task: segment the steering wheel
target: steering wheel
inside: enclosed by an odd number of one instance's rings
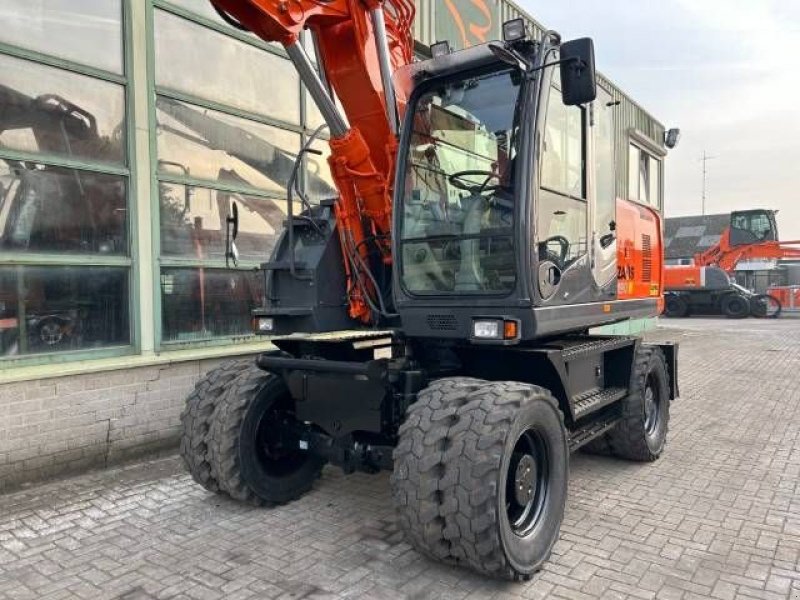
[[[448,176],[448,180],[450,184],[459,189],[464,190],[473,195],[481,195],[485,190],[494,191],[502,188],[499,174],[492,171],[476,170],[466,170],[454,173]],[[485,180],[480,184],[464,179],[466,177],[474,177],[477,176],[485,176]],[[488,185],[492,179],[496,179],[498,184]]]
[[[541,246],[547,254],[556,254],[549,250],[549,245],[552,241],[558,243],[560,247],[560,254],[557,256],[562,266],[566,261],[571,244],[567,238],[561,235],[556,235],[545,239],[540,244]]]

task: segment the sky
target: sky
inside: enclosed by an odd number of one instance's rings
[[[594,38],[597,67],[667,127],[680,127],[682,135],[679,145],[666,157],[665,210],[667,216],[701,214],[703,151],[716,158],[708,161],[706,214],[749,208],[777,208],[781,240],[800,239],[800,34],[800,1],[788,0],[517,0],[518,4],[542,24],[560,32],[564,40],[587,36]]]

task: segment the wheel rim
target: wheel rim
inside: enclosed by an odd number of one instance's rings
[[[526,536],[535,528],[541,517],[549,489],[549,456],[546,443],[539,432],[529,429],[522,434],[515,445],[506,475],[506,512],[511,529],[517,536]]]
[[[653,376],[648,376],[644,392],[645,428],[646,434],[649,436],[653,435],[658,429],[660,417],[660,396],[657,390],[657,386]]]
[[[293,473],[307,460],[308,454],[299,448],[299,439],[292,432],[293,417],[284,410],[271,406],[260,418],[255,431],[255,440],[256,458],[263,471],[271,476],[284,476]]]
[[[40,336],[43,342],[48,345],[54,345],[60,342],[63,338],[63,332],[61,326],[56,323],[51,322],[43,325],[40,330]]]

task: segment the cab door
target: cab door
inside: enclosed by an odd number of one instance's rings
[[[566,106],[562,100],[559,68],[551,69],[551,81],[542,100],[544,120],[539,138],[540,142],[538,188],[534,194],[533,244],[538,266],[534,274],[541,305],[565,305],[592,301],[596,296],[596,287],[593,282],[590,255],[589,201],[590,183],[586,167],[589,162],[590,147],[588,133],[589,111],[587,106]]]

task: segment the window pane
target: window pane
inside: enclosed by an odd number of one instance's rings
[[[123,162],[125,157],[124,108],[124,91],[122,86],[104,81],[0,54],[0,148],[110,162]]]
[[[118,73],[123,71],[121,27],[121,0],[3,0],[0,4],[0,41]]]
[[[657,208],[661,208],[660,189],[660,172],[661,162],[653,157],[650,157],[649,164],[650,173],[649,174],[649,202]]]
[[[158,97],[157,105],[159,171],[190,176],[194,178],[248,185],[270,191],[284,193],[300,146],[300,136],[295,133],[166,98]]]
[[[128,255],[127,226],[126,182],[123,177],[15,161],[0,160],[0,250],[20,252],[66,252]]]
[[[215,10],[209,0],[168,0],[170,4],[178,6],[214,22],[238,33],[244,33],[251,36],[255,39],[259,39],[256,35],[249,32],[244,32],[233,27],[223,20]],[[282,47],[277,43],[272,43],[277,47]]]
[[[155,36],[156,76],[158,84],[207,99],[299,125],[299,78],[288,60],[163,11],[157,11]]]
[[[338,195],[327,160],[330,154],[330,147],[328,141],[318,139],[312,144],[311,148],[323,153],[320,155],[309,153],[306,154],[306,188],[310,203],[317,203],[321,200],[325,199],[336,198]]]
[[[639,170],[640,152],[638,148],[631,144],[629,147],[628,174],[629,180],[629,191],[628,196],[630,200],[636,201],[640,200],[639,189]]]
[[[562,271],[566,269],[577,259],[586,254],[587,250],[587,203],[582,200],[578,200],[554,193],[544,189],[540,195],[540,205],[538,213],[537,233],[539,242],[538,247],[539,260],[553,261]]]
[[[264,303],[264,274],[258,271],[239,271],[219,269],[187,268],[162,269],[161,279],[163,342],[189,342],[219,337],[252,336],[251,311]]]
[[[0,355],[7,356],[96,348],[129,344],[130,337],[128,315],[128,269],[113,267],[13,267],[0,267]]]
[[[583,150],[582,113],[580,107],[568,107],[563,104],[560,91],[554,87],[550,91],[547,114],[547,122],[545,130],[545,146],[542,163],[541,185],[549,189],[576,197],[583,197]]]
[[[649,203],[651,202],[650,191],[650,158],[648,154],[643,151],[640,151],[639,172],[639,201]]]
[[[286,202],[279,200],[274,200],[196,187],[161,182],[160,187],[161,245],[162,255],[192,258],[199,260],[224,259],[225,245],[225,220],[230,211],[230,205],[235,201],[239,208],[239,233],[236,243],[242,260],[264,261],[268,259],[282,229],[286,214]],[[296,204],[295,212],[300,212],[300,205]]]

